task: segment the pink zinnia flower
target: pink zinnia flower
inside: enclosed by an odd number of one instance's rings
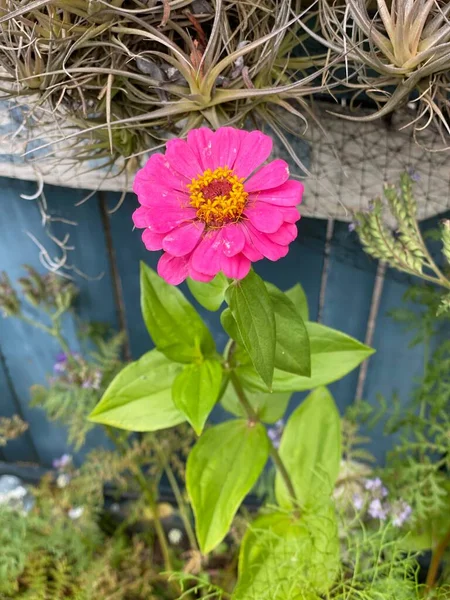
[[[252,262],[266,258],[275,261],[287,255],[289,245],[297,236],[296,222],[301,218],[296,207],[301,201],[303,186],[300,182],[289,179],[289,168],[285,161],[278,159],[261,166],[271,153],[273,140],[259,131],[248,132],[224,126],[215,132],[205,128],[190,130],[186,141],[174,139],[167,142],[165,155],[154,153],[136,176],[133,187],[141,205],[132,216],[136,227],[144,229],[142,238],[147,250],[165,250],[158,264],[158,273],[169,283],[177,285],[190,276],[193,280],[208,282],[221,270],[229,278],[243,279],[248,273]]]

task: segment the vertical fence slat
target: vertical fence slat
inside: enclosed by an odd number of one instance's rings
[[[376,262],[371,260],[363,251],[354,232],[349,232],[348,224],[336,221],[330,245],[330,252],[328,262],[328,272],[322,322],[328,326],[348,334],[363,342],[365,337],[371,302],[376,270]],[[342,411],[354,400],[358,377],[358,368],[345,377],[329,386]]]
[[[70,232],[68,246],[75,248],[69,252],[68,263],[77,267],[72,272],[80,293],[78,300],[78,314],[83,319],[101,321],[116,325],[116,314],[101,219],[96,199],[92,198],[80,206],[74,205],[85,197],[86,191],[46,186],[45,191],[49,213],[78,224],[54,223],[51,230],[59,238]],[[30,425],[30,432],[42,464],[49,465],[55,456],[70,451],[67,442],[65,428],[49,423],[43,410],[29,408],[29,389],[32,384],[46,382],[46,375],[51,372],[55,357],[59,350],[57,343],[44,333],[14,319],[1,319],[0,324],[0,334],[7,367],[14,383],[24,416]],[[2,179],[3,192],[0,198],[0,208],[2,216],[0,220],[0,264],[13,280],[24,275],[21,265],[29,264],[44,273],[44,268],[39,261],[39,249],[25,233],[30,232],[43,244],[52,258],[60,256],[60,250],[46,235],[42,228],[42,221],[36,202],[19,199],[21,193],[32,194],[36,186],[27,182]],[[75,321],[69,318],[65,320],[64,331],[72,350],[79,350]],[[103,435],[97,431],[90,436],[90,441],[82,454],[91,447],[103,442]],[[28,315],[34,316],[33,308],[27,308]]]
[[[1,349],[0,350],[0,417],[12,418],[15,414],[23,418],[21,407],[19,403],[8,374]],[[0,448],[1,459],[10,462],[16,461],[25,462],[36,462],[38,458],[29,430],[14,440],[9,441],[5,446]]]

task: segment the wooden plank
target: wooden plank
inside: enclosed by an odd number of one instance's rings
[[[79,225],[55,224],[54,231],[57,236],[68,230],[71,234],[68,244],[75,248],[69,255],[69,263],[75,265],[79,271],[95,278],[90,280],[76,275],[75,280],[80,289],[79,306],[80,317],[87,319],[106,321],[114,325],[116,313],[109,274],[109,266],[105,248],[101,219],[95,198],[79,207],[74,207],[86,194],[81,190],[69,190],[49,186],[45,191],[49,211],[67,219],[76,221]],[[30,425],[30,432],[42,464],[49,465],[54,457],[69,451],[64,428],[48,422],[43,411],[29,408],[29,387],[35,383],[45,383],[47,373],[51,372],[55,357],[59,350],[57,343],[44,333],[14,319],[2,319],[0,323],[0,338],[5,356],[5,361],[18,395],[24,416]],[[21,200],[20,193],[31,194],[36,190],[34,184],[14,180],[2,179],[3,192],[0,198],[0,209],[3,216],[0,222],[0,265],[14,280],[23,274],[21,264],[30,264],[42,272],[43,268],[39,263],[37,247],[25,232],[31,232],[48,250],[52,258],[60,254],[56,244],[47,238],[42,229],[41,219],[36,202]],[[64,331],[70,346],[75,351],[79,350],[74,321],[67,318]],[[36,316],[34,309],[27,307],[28,316]],[[93,438],[95,446],[99,439],[96,434]]]
[[[348,224],[336,221],[330,245],[330,252],[328,264],[328,272],[322,322],[326,325],[348,334],[363,342],[365,338],[373,291],[377,263],[364,253],[355,232],[349,232]],[[359,369],[355,369],[352,373],[328,387],[334,396],[342,413],[353,401],[357,385]]]
[[[10,418],[16,415],[23,417],[21,407],[9,377],[5,364],[3,354],[0,348],[0,417]],[[0,447],[0,452],[1,460],[10,462],[14,461],[27,462],[35,462],[39,459],[29,431],[27,431],[18,438],[10,441],[4,447]]]
[[[389,405],[394,393],[397,394],[401,405],[406,407],[409,403],[416,386],[423,375],[426,359],[423,343],[410,348],[409,344],[416,333],[406,332],[403,325],[393,320],[388,313],[392,310],[407,306],[419,315],[420,307],[410,303],[406,305],[403,296],[410,286],[421,284],[421,280],[388,268],[386,274],[379,313],[374,334],[373,346],[377,352],[369,359],[369,363],[363,398],[374,406],[378,406],[377,395],[382,395]],[[384,463],[387,451],[396,443],[398,435],[387,437],[383,434],[384,417],[372,431],[366,432],[371,438],[369,449],[376,458],[379,465]],[[439,242],[430,243],[427,239],[427,244],[439,265],[444,263]],[[426,232],[437,227],[441,218],[450,213],[421,222],[421,231]],[[443,326],[431,344],[431,351],[449,335],[448,327]]]

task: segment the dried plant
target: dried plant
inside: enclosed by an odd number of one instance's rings
[[[319,13],[320,25],[320,35],[305,27],[308,32],[327,47],[331,56],[345,56],[345,69],[343,77],[343,64],[329,72],[330,81],[339,80],[345,87],[356,91],[353,101],[364,93],[377,102],[378,110],[369,116],[348,118],[364,120],[374,120],[385,115],[411,101],[418,103],[417,115],[410,123],[417,132],[424,129],[432,122],[436,123],[444,140],[450,132],[449,118],[450,110],[449,92],[450,88],[450,23],[449,19],[450,5],[440,0],[376,0],[376,11],[370,11],[366,0],[348,0],[344,3],[333,0],[321,0]]]
[[[41,147],[61,155],[55,143],[64,141],[64,148],[77,146],[77,161],[100,160],[95,164],[111,167],[122,157],[122,169],[135,170],[137,156],[161,145],[172,135],[183,136],[190,129],[206,122],[215,127],[224,124],[242,126],[250,116],[268,124],[288,143],[283,131],[286,119],[282,115],[287,112],[304,121],[305,96],[315,90],[314,84],[320,77],[320,70],[306,76],[306,69],[315,63],[308,57],[298,60],[293,68],[286,69],[286,59],[301,42],[299,21],[302,15],[300,0],[290,3],[279,0],[254,0],[250,3],[231,0],[174,0],[160,3],[135,0],[108,2],[101,0],[38,0],[25,5],[17,0],[2,0],[0,7],[5,14],[0,19],[0,65],[3,70],[3,92],[6,97],[21,96],[29,109],[26,113],[27,127],[41,125],[52,139]],[[297,134],[299,126],[290,127]]]
[[[14,415],[10,418],[4,417],[0,417],[0,447],[6,445],[8,441],[15,439],[21,436],[28,428],[28,424],[23,421],[19,415]]]

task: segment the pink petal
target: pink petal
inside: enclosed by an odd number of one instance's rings
[[[247,223],[246,226],[249,232],[253,244],[263,255],[265,257],[272,261],[276,261],[285,256],[288,252],[288,246],[283,246],[273,242],[269,234],[262,233],[253,227],[251,223]]]
[[[204,236],[200,243],[193,252],[191,263],[194,270],[207,275],[215,275],[221,270],[222,240],[222,230],[213,230]]]
[[[259,131],[254,131],[250,132],[240,131],[240,145],[234,167],[234,170],[238,177],[242,178],[246,178],[268,158],[272,150],[272,139]]]
[[[281,226],[277,232],[270,234],[271,241],[277,244],[282,245],[287,245],[291,243],[297,237],[298,233],[297,226],[292,223],[285,222]]]
[[[284,220],[282,210],[278,207],[265,203],[256,202],[254,205],[249,205],[244,212],[244,214],[256,229],[265,233],[273,233],[279,229]]]
[[[223,249],[224,256],[231,257],[239,253],[243,250],[245,243],[245,236],[243,230],[241,226],[236,224],[229,224],[222,229]]]
[[[165,234],[160,234],[153,232],[148,229],[145,229],[142,234],[142,239],[146,249],[150,251],[154,251],[161,250],[163,246],[162,243]]]
[[[173,285],[177,285],[184,281],[188,275],[188,260],[184,257],[174,257],[166,253],[164,253],[158,261],[157,270],[158,274],[168,283]]]
[[[221,261],[221,269],[225,275],[227,277],[235,279],[243,279],[248,273],[250,269],[251,265],[251,261],[241,253],[234,256],[228,257],[222,254]]]
[[[194,221],[174,229],[165,236],[163,242],[162,246],[164,250],[173,256],[184,256],[191,253],[197,244],[202,235],[205,225],[205,224],[198,221]]]
[[[271,162],[267,165],[263,167],[245,183],[245,192],[251,192],[260,191],[277,187],[285,183],[289,177],[289,168],[287,163],[284,160],[278,159]]]
[[[301,182],[293,180],[288,180],[281,186],[262,192],[254,192],[249,195],[249,202],[256,200],[263,202],[265,202],[279,206],[295,206],[301,203],[304,187]]]
[[[263,254],[257,249],[253,243],[252,239],[247,227],[243,226],[242,230],[244,233],[246,240],[243,250],[243,253],[250,261],[255,262],[264,258]]]
[[[203,170],[209,169],[214,170],[218,166],[214,164],[212,157],[212,139],[214,135],[213,131],[203,126],[202,128],[190,130],[187,136],[187,144],[195,155],[199,164]]]
[[[290,223],[296,223],[299,219],[300,221],[300,214],[297,208],[295,207],[280,207],[280,211],[283,216],[283,220]]]
[[[193,261],[190,261],[189,268],[189,277],[194,280],[197,281],[204,282],[206,283],[211,281],[214,277],[214,275],[208,275],[201,273],[197,271],[193,268],[191,262]]]
[[[144,228],[148,227],[148,221],[149,209],[145,207],[139,207],[133,212],[132,217],[133,223],[136,228]]]
[[[178,190],[182,191],[186,191],[186,186],[189,180],[173,169],[166,157],[158,153],[151,155],[144,167],[136,174],[133,186],[133,191],[138,195],[143,191],[154,185]]]
[[[164,210],[151,209],[147,209],[147,227],[152,231],[158,233],[167,233],[176,227],[188,221],[194,220],[196,217],[196,210],[192,208],[170,207],[165,207]]]
[[[214,168],[227,166],[228,168],[232,169],[235,163],[238,153],[241,141],[240,130],[229,127],[220,127],[214,134],[211,147],[212,153],[212,159],[214,164]]]
[[[186,141],[178,139],[171,139],[166,144],[166,158],[169,162],[172,168],[190,180],[191,180],[204,172],[198,161],[195,153],[191,149]]]
[[[151,207],[158,207],[164,209],[164,207],[168,205],[181,207],[189,205],[190,200],[188,194],[180,191],[169,188],[161,188],[160,186],[148,185],[139,192],[138,197],[139,203],[144,206]]]

